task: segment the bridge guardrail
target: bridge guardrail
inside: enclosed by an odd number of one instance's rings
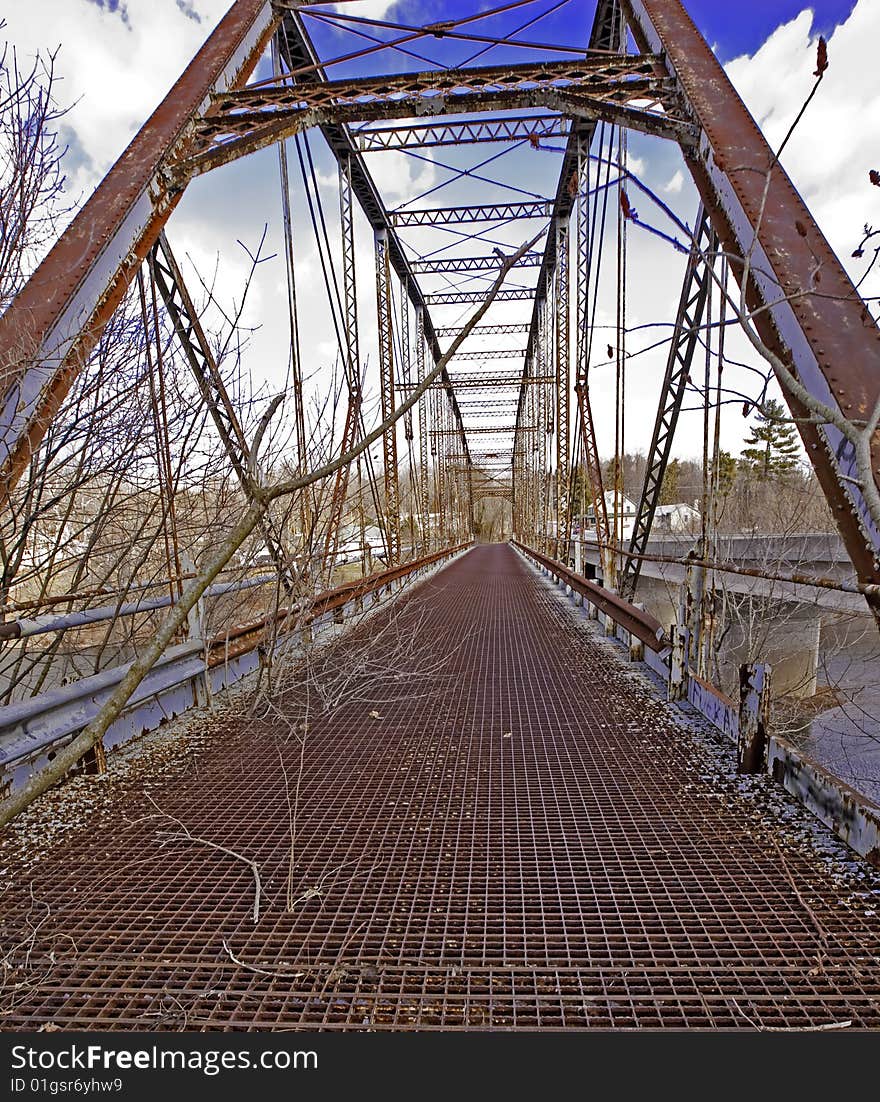
[[[103,744],[107,750],[207,702],[209,692],[217,692],[253,672],[259,666],[259,647],[264,640],[266,627],[295,615],[294,630],[313,625],[369,594],[379,594],[399,580],[432,566],[470,546],[463,543],[319,593],[295,609],[285,609],[215,635],[208,642],[192,641],[169,648],[143,681],[131,701],[106,734]],[[0,708],[0,797],[20,788],[37,769],[52,759],[56,751],[89,724],[131,665],[124,663],[23,701]]]
[[[512,539],[511,544],[523,553],[564,581],[572,590],[581,594],[628,632],[655,653],[660,654],[669,649],[670,643],[662,624],[655,617],[594,582],[576,573],[563,563],[549,557],[534,549]]]

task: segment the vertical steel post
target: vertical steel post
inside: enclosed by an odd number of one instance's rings
[[[568,553],[560,553],[559,549],[567,545],[569,522],[569,409],[570,378],[569,321],[569,227],[567,218],[559,218],[556,228],[555,315],[556,366],[555,394],[556,448],[556,498],[555,503],[557,550],[557,557],[566,558]]]
[[[339,168],[340,222],[342,247],[344,334],[346,349],[345,372],[348,404],[340,449],[343,454],[354,448],[359,432],[361,405],[361,387],[359,357],[354,228],[351,185],[347,168],[340,161]],[[327,584],[331,581],[338,546],[339,532],[348,491],[350,468],[348,464],[338,469],[333,489],[325,539],[322,573]]]
[[[446,483],[445,460],[445,440],[444,431],[445,427],[444,410],[445,397],[437,384],[433,388],[433,450],[438,521],[438,548],[446,546]]]
[[[374,234],[380,374],[381,417],[384,423],[393,416],[395,405],[393,340],[393,323],[391,305],[391,275],[388,254],[388,240],[386,231],[380,230]],[[400,559],[400,520],[396,425],[392,423],[383,434],[383,452],[386,528],[387,533],[389,566],[396,565]]]
[[[429,514],[429,469],[428,446],[428,410],[429,394],[424,394],[418,403],[419,465],[419,503],[421,531],[421,555],[427,555],[430,551]],[[420,305],[416,310],[416,341],[417,373],[418,380],[421,385],[426,377],[425,336],[424,331],[424,308]]]

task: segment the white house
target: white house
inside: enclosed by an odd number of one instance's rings
[[[604,496],[609,528],[614,530],[617,525],[622,525],[622,536],[631,536],[634,527],[637,509],[636,504],[630,499],[624,495],[617,495],[617,512],[615,516],[615,491],[605,491]],[[596,528],[595,508],[591,504],[583,516],[575,518],[575,528],[587,535]]]
[[[336,565],[360,561],[362,557],[361,533],[358,525],[346,525],[340,531],[340,539],[337,548]],[[364,531],[364,542],[373,555],[382,555],[384,551],[384,543],[381,530],[375,525],[366,525]]]
[[[656,508],[652,530],[655,535],[667,532],[676,533],[692,533],[700,526],[701,515],[698,509],[686,503],[675,503],[664,505],[660,505]]]

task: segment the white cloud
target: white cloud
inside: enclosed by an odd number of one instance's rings
[[[876,50],[880,37],[880,5],[870,0],[859,0],[850,17],[831,34],[828,43],[829,67],[817,93],[783,153],[782,162],[829,241],[855,277],[862,269],[849,258],[865,222],[880,222],[880,192],[868,183],[868,171],[876,165],[880,143],[880,67],[876,62]],[[812,12],[804,11],[795,19],[777,29],[754,56],[735,59],[727,65],[727,73],[774,149],[780,144],[813,86],[818,35],[812,31]]]
[[[684,175],[681,169],[678,169],[663,187],[663,191],[668,194],[677,194],[681,192],[684,184]]]
[[[44,0],[14,5],[5,13],[7,37],[14,42],[21,57],[61,47],[55,65],[60,78],[55,92],[60,104],[71,105],[64,136],[76,152],[75,163],[68,163],[72,191],[90,193],[161,100],[229,6],[228,0],[194,0],[181,6],[176,0],[127,0],[123,8],[104,2],[101,6],[91,0]]]
[[[433,162],[413,158],[404,153],[385,152],[370,159],[368,167],[377,187],[389,206],[393,206],[433,187],[437,180],[437,169]]]
[[[628,170],[635,175],[640,177],[644,175],[646,168],[646,163],[643,158],[629,153],[626,162]]]
[[[396,4],[399,0],[357,0],[357,2],[339,3],[333,5],[333,9],[343,14],[348,14],[371,19],[383,19],[386,15]]]

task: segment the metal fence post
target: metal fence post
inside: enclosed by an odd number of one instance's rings
[[[688,627],[679,620],[670,628],[670,635],[672,644],[670,658],[670,667],[667,696],[670,701],[682,700],[687,698],[688,681],[688,658],[690,638]]]
[[[766,755],[766,743],[770,717],[770,689],[771,667],[764,663],[748,663],[740,666],[739,732],[737,746],[738,772],[743,773],[757,773],[763,771]]]

